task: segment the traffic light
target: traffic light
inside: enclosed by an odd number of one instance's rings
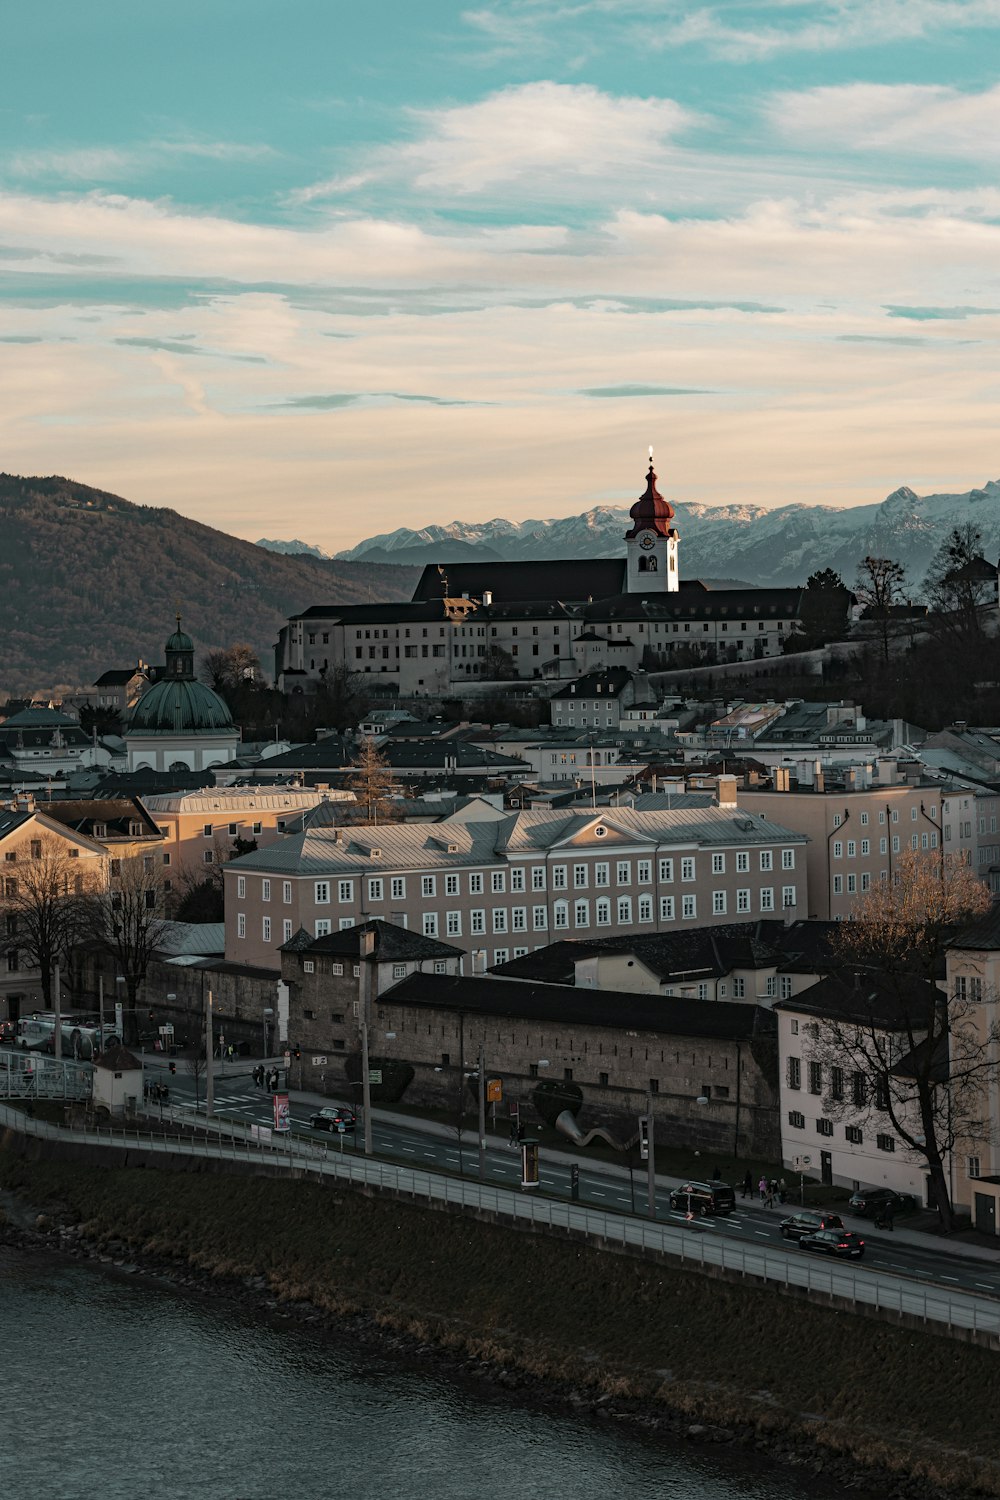
[[[151,1023],[154,1019],[154,1012],[151,1008],[148,1013],[148,1018]]]
[[[297,1060],[301,1058],[301,1049],[298,1045],[294,1049],[294,1056]]]
[[[172,1060],[169,1063],[169,1070],[171,1074],[176,1074],[176,1062]]]
[[[649,1154],[649,1124],[648,1117],[644,1115],[639,1117],[639,1138],[640,1160],[648,1160]]]

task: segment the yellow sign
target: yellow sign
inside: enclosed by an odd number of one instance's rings
[[[488,1079],[486,1086],[486,1100],[491,1103],[502,1102],[503,1096],[503,1089],[502,1080],[498,1079]]]

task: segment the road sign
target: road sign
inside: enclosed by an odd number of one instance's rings
[[[291,1052],[287,1049],[283,1054],[283,1062],[286,1070],[290,1068],[291,1058]]]
[[[498,1079],[489,1079],[486,1084],[486,1101],[492,1103],[502,1102],[503,1096],[503,1089],[502,1080]]]
[[[369,1084],[382,1084],[382,1069],[369,1069]]]
[[[639,1117],[638,1121],[639,1127],[639,1136],[640,1160],[648,1160],[649,1154],[649,1123],[648,1116],[643,1115]]]
[[[174,1033],[174,1027],[172,1023],[159,1025],[159,1033],[161,1037],[172,1037]]]
[[[287,1094],[277,1094],[273,1095],[274,1131],[281,1133],[289,1132],[291,1128],[291,1120],[289,1099]]]
[[[327,1057],[323,1054],[318,1056],[313,1056],[311,1060],[314,1067],[327,1065]]]

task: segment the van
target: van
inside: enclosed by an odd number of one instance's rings
[[[719,1182],[688,1182],[671,1191],[669,1197],[670,1208],[699,1216],[727,1216],[732,1213],[735,1203],[735,1191],[732,1186]]]

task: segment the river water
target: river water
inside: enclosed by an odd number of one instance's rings
[[[252,1310],[183,1294],[159,1283],[92,1265],[0,1248],[0,1361],[5,1384],[0,1401],[0,1493],[4,1500],[298,1500],[564,1500],[833,1500],[834,1488],[741,1451],[701,1450],[624,1430],[618,1424],[538,1410],[509,1393],[357,1348],[330,1333],[273,1320]]]

